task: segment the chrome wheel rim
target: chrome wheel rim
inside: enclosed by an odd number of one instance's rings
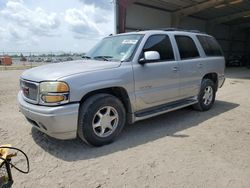
[[[204,91],[203,102],[205,105],[210,105],[213,99],[213,88],[211,86],[207,86]]]
[[[105,106],[98,110],[96,114],[95,114],[92,122],[92,126],[95,134],[100,137],[107,137],[111,135],[116,129],[118,125],[119,120],[119,116],[117,110],[114,108],[110,106]]]

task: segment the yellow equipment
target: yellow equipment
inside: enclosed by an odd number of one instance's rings
[[[0,148],[0,188],[9,188],[12,186],[13,182],[12,174],[11,172],[11,168],[14,168],[20,172],[27,174],[29,171],[29,161],[27,155],[21,150],[17,148],[13,147],[9,144],[5,145],[1,145]],[[27,171],[24,171],[16,167],[11,161],[12,157],[13,157],[17,156],[17,152],[21,152],[25,157],[27,162]],[[9,151],[12,150],[18,151],[13,153]]]
[[[7,160],[5,159],[9,159],[16,156],[17,154],[18,153],[8,154],[9,148],[10,146],[11,148],[11,144],[6,144],[8,145],[1,145],[0,148],[0,167],[1,165],[4,161],[4,159]]]

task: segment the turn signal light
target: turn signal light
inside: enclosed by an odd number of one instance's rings
[[[55,103],[59,102],[64,101],[64,96],[60,95],[43,95],[42,98],[43,101],[47,103]]]

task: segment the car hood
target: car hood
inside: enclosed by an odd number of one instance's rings
[[[57,80],[64,77],[72,75],[77,74],[94,71],[99,70],[115,68],[120,66],[121,62],[102,61],[90,60],[79,60],[77,61],[73,61],[58,63],[46,65],[41,66],[27,70],[21,75],[21,78],[24,79],[32,81],[39,82],[47,80]]]

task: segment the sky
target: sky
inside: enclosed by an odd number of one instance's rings
[[[114,32],[114,10],[112,0],[0,0],[0,52],[57,52],[61,51],[68,52],[86,52],[104,37]]]

